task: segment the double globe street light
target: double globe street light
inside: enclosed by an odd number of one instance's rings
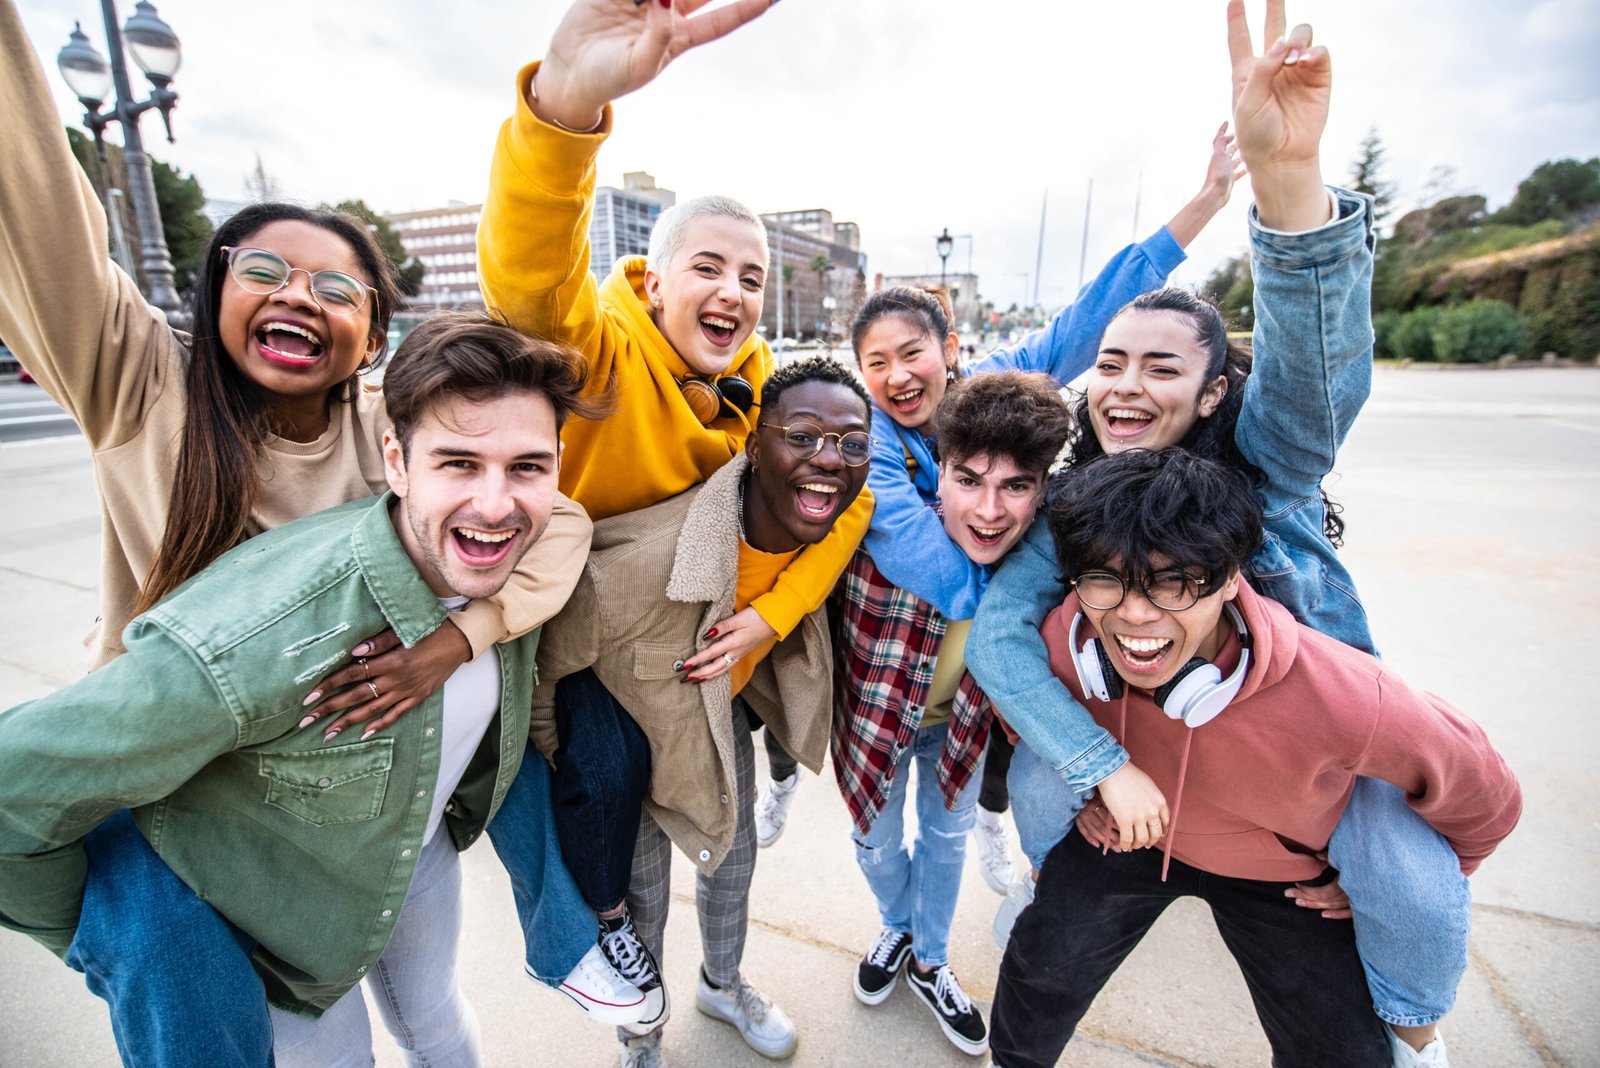
[[[180,40],[147,0],[141,0],[120,32],[113,0],[100,0],[110,55],[110,63],[94,48],[78,23],[57,58],[62,76],[85,109],[83,124],[93,132],[99,153],[104,160],[103,133],[113,121],[122,124],[124,160],[129,191],[140,234],[141,266],[149,287],[148,296],[173,325],[182,325],[181,302],[174,286],[174,273],[164,236],[149,158],[145,153],[139,127],[140,115],[153,108],[160,110],[170,143],[173,139],[170,115],[178,96],[169,86],[182,61]],[[154,88],[148,98],[136,102],[130,87],[124,55],[124,43]],[[102,103],[114,87],[115,108],[102,112]]]

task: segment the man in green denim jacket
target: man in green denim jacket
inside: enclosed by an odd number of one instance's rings
[[[390,628],[410,647],[445,621],[441,598],[490,596],[544,529],[556,491],[559,426],[583,382],[562,350],[478,318],[446,316],[419,328],[422,353],[403,370],[404,350],[389,373],[389,409],[396,425],[385,440],[391,493],[334,508],[257,536],[227,554],[126,628],[127,655],[50,696],[0,713],[0,922],[65,955],[78,924],[88,866],[82,838],[115,811],[129,807],[142,834],[178,876],[258,944],[254,961],[273,1004],[316,1015],[360,982],[388,945],[422,850],[437,787],[454,786],[441,823],[459,851],[481,838],[521,764],[527,738],[538,631],[496,647],[500,701],[457,783],[439,777],[446,733],[442,690],[379,735],[349,733],[329,742],[320,729],[301,730],[305,690],[342,657],[350,638]],[[519,374],[481,361],[478,380],[416,369],[462,339],[482,342],[484,332],[510,334],[521,348],[504,361],[537,365]]]

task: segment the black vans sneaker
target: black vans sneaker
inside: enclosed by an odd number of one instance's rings
[[[630,914],[625,910],[618,916],[610,919],[600,918],[598,940],[601,951],[610,966],[644,995],[644,1005],[633,1022],[622,1024],[624,1029],[638,1035],[647,1034],[666,1022],[670,1008],[658,965],[653,955],[638,933]]]
[[[959,1049],[968,1054],[975,1055],[987,1052],[989,1045],[986,1025],[981,1015],[961,988],[948,964],[938,966],[925,976],[914,967],[907,968],[907,978],[911,987],[935,1015],[945,1036]]]
[[[912,935],[884,928],[859,965],[854,987],[855,996],[863,1003],[869,1005],[881,1004],[892,992],[912,949]]]

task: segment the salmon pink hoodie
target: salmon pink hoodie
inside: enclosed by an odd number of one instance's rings
[[[1311,854],[1325,849],[1359,775],[1382,779],[1405,789],[1412,808],[1449,841],[1469,875],[1514,827],[1521,812],[1520,786],[1480,727],[1442,699],[1409,686],[1378,660],[1296,622],[1286,609],[1240,583],[1236,602],[1251,637],[1251,663],[1240,692],[1218,717],[1193,730],[1158,709],[1149,692],[1125,686],[1122,698],[1103,703],[1081,692],[1067,636],[1078,606],[1075,594],[1048,616],[1042,629],[1053,671],[1102,726],[1111,731],[1168,798],[1172,819],[1162,845],[1172,857],[1201,870],[1232,877],[1287,883],[1314,878],[1325,866]],[[1239,661],[1240,641],[1233,633],[1214,662],[1227,678]]]

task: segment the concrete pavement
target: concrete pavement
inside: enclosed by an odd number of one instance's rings
[[[1383,369],[1330,486],[1349,523],[1345,553],[1366,597],[1385,657],[1413,682],[1445,695],[1481,722],[1521,777],[1527,801],[1523,824],[1472,881],[1476,905],[1471,968],[1446,1031],[1457,1068],[1600,1064],[1600,1017],[1589,1003],[1600,985],[1600,794],[1596,787],[1600,661],[1592,649],[1600,611],[1600,374],[1590,370],[1447,371]],[[878,929],[872,900],[852,860],[847,818],[831,779],[810,778],[801,789],[786,836],[760,855],[745,972],[784,1006],[801,1031],[796,1065],[847,1065],[866,1059],[957,1065],[981,1063],[950,1048],[921,1004],[903,988],[877,1009],[858,1005],[850,991],[851,969]],[[81,673],[80,639],[94,615],[99,537],[98,508],[85,446],[71,441],[0,445],[0,591],[6,621],[0,646],[0,708],[47,692]],[[1098,1000],[1064,1061],[1086,1066],[1267,1064],[1267,1052],[1241,980],[1202,907],[1172,908]],[[463,951],[464,982],[480,1016],[489,1065],[615,1064],[612,1036],[522,977],[508,887],[489,850],[466,854],[468,922]],[[0,1065],[45,1068],[116,1063],[103,1008],[71,973],[25,939],[5,933],[0,951]],[[728,1027],[699,1016],[692,1005],[697,951],[690,866],[679,858],[665,967],[676,1004],[665,1047],[676,1065],[761,1065]],[[1000,953],[987,934],[997,897],[969,870],[952,938],[951,959],[970,994],[990,999]],[[384,1037],[378,1039],[380,1066],[403,1063]]]

